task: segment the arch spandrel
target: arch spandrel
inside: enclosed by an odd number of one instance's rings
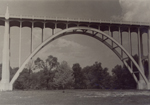
[[[77,27],[77,24],[73,23],[69,23],[68,26],[68,28],[73,27]]]
[[[99,29],[99,25],[93,24],[92,23],[89,27],[97,29]]]
[[[5,25],[5,21],[0,19],[0,25],[4,26]]]
[[[27,27],[32,28],[32,22],[27,21],[23,21],[22,23],[22,27]]]
[[[45,24],[45,28],[49,28],[53,29],[57,28],[55,26],[55,23],[51,22],[46,22]]]
[[[64,23],[57,23],[57,28],[64,29],[66,29],[66,24]]]
[[[34,22],[34,27],[38,27],[42,29],[43,29],[44,25],[44,23],[40,22]]]
[[[20,22],[18,21],[10,21],[10,27],[11,27],[15,26],[20,27]]]
[[[115,26],[114,24],[114,26],[112,25],[110,26],[110,30],[111,32],[118,31],[119,31],[119,26]]]
[[[123,32],[128,32],[129,30],[129,26],[123,26],[125,27],[120,27],[122,33]]]
[[[88,24],[87,24],[81,23],[83,24],[79,24],[80,27],[88,27]]]
[[[133,33],[133,32],[138,33],[138,28],[134,26],[131,26],[130,28],[130,32]]]
[[[85,27],[72,27],[74,28],[70,28],[60,31],[62,32],[57,33],[46,40],[38,47],[33,51],[33,52],[26,60],[19,69],[13,78],[10,83],[10,84],[14,85],[13,84],[18,77],[20,73],[21,73],[25,66],[33,56],[37,54],[41,49],[54,40],[66,35],[71,35],[76,34],[87,35],[92,37],[95,38],[103,43],[111,49],[120,59],[123,63],[127,62],[125,60],[129,58],[138,70],[141,75],[143,78],[146,84],[148,84],[148,81],[143,72],[141,71],[139,66],[130,54],[124,49],[122,45],[121,45],[115,40],[110,36],[103,32],[97,29]],[[123,53],[127,56],[127,58],[123,58],[119,52],[117,52],[116,48],[120,48]],[[115,46],[110,45],[112,44],[107,43],[107,39],[111,40],[114,44]],[[132,72],[130,66],[129,66],[126,64],[130,70],[128,71]],[[137,79],[135,75],[133,74],[134,75],[133,78],[134,76],[136,83],[137,81]],[[92,34],[91,32],[92,30]]]
[[[100,28],[101,31],[108,31],[110,26],[108,25],[101,25]]]
[[[147,35],[148,31],[148,27],[144,27],[140,28],[141,35],[142,34],[146,33]]]

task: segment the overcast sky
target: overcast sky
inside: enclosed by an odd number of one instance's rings
[[[24,15],[46,16],[55,17],[60,17],[79,18],[108,20],[112,20],[135,21],[149,21],[150,13],[149,11],[150,9],[149,5],[150,3],[148,0],[96,0],[31,0],[14,0],[4,1],[0,0],[0,14],[5,14],[7,3],[9,7],[9,14]],[[111,69],[117,64],[122,64],[116,55],[108,48],[100,42],[95,39],[86,36],[78,35],[73,35],[69,36],[66,36],[54,41],[44,48],[37,56],[40,56],[44,60],[48,55],[52,55],[57,57],[60,62],[64,60],[68,62],[71,66],[75,63],[80,63],[82,67],[89,65],[91,65],[96,61],[101,62],[103,67],[107,67]],[[19,29],[16,27],[12,28],[11,29],[11,66],[18,66],[18,59],[19,39]],[[22,63],[29,54],[30,34],[30,28],[22,28]],[[40,44],[40,39],[41,29],[34,29],[34,48]],[[0,27],[0,48],[2,51],[3,37],[3,27]],[[51,35],[50,32],[52,31],[49,29],[45,29],[45,39]],[[128,50],[127,46],[128,42],[124,40],[124,47]],[[1,63],[2,54],[0,54],[0,61]],[[135,52],[136,53],[137,48],[134,48]],[[54,31],[62,31],[58,29]],[[124,39],[128,39],[125,36]],[[118,33],[113,33],[116,34]]]

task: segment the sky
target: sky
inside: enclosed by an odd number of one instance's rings
[[[143,22],[141,21],[149,22],[150,12],[150,6],[149,8],[150,1],[146,0],[10,0],[8,1],[0,0],[0,14],[5,14],[7,4],[9,7],[9,14],[22,15],[47,16],[52,17],[60,17],[90,19],[110,20],[129,21],[138,21]],[[64,60],[68,62],[71,67],[75,63],[80,63],[81,67],[86,67],[84,66],[95,64],[93,63],[97,61],[102,63],[102,67],[107,67],[110,71],[116,64],[123,64],[116,55],[108,48],[103,44],[97,40],[87,36],[79,35],[69,35],[71,36],[66,36],[58,39],[49,44],[43,49],[38,53],[34,59],[38,56],[44,60],[45,60],[48,55],[52,55],[58,58],[59,63]],[[11,30],[11,59],[10,63],[12,67],[18,67],[19,34],[19,28],[13,27]],[[30,35],[30,28],[23,28],[22,31],[22,40],[21,38],[22,44],[22,62],[29,56],[30,52],[29,53]],[[33,32],[34,38],[34,49],[40,44],[40,40],[41,30],[36,27]],[[0,27],[0,50],[2,51],[3,41],[3,27]],[[44,40],[51,36],[51,29],[45,29]],[[133,41],[133,54],[137,54],[137,47],[134,46],[138,42]],[[128,41],[123,41],[124,47],[128,50]],[[128,38],[126,35],[128,33],[123,33],[124,40]],[[0,63],[2,60],[2,52],[0,53]],[[136,39],[136,34],[132,34],[133,39]],[[61,31],[60,29],[56,29],[54,33]],[[118,35],[118,33],[116,32],[113,34]],[[146,54],[146,46],[144,50]],[[117,37],[116,35],[116,40],[118,40]],[[144,43],[145,46],[147,45]]]

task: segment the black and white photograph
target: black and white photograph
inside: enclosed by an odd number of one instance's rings
[[[150,105],[150,5],[150,0],[0,0],[0,105]]]

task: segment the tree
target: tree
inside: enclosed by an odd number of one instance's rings
[[[29,78],[30,80],[28,69],[25,68],[21,73],[16,81],[15,80],[14,87],[16,89],[30,89],[30,85]]]
[[[72,71],[73,69],[74,83],[74,88],[79,89],[85,88],[84,77],[81,70],[83,69],[81,68],[79,63],[75,63],[77,64],[73,64]]]
[[[112,70],[113,74],[113,80],[114,88],[123,89],[134,89],[138,86],[137,85],[132,75],[124,64],[123,66],[124,67],[122,67],[118,65]],[[135,72],[135,75],[139,81],[139,73],[135,65],[133,64],[132,63],[133,72]],[[148,74],[148,64],[146,60],[144,62],[144,69],[146,77],[148,77],[147,72]],[[134,55],[133,57],[136,62],[138,63],[138,55]],[[131,60],[129,59],[125,62],[127,62],[130,67],[131,67]]]
[[[149,74],[148,65],[148,60],[144,60],[144,72],[146,77],[149,78]]]
[[[51,55],[49,56],[48,57],[45,62],[41,59],[38,57],[34,62],[35,66],[35,70],[38,69],[38,71],[42,70],[46,70],[51,71],[57,68],[59,64],[59,62],[58,62],[56,57],[54,57]]]
[[[14,69],[10,68],[10,81],[18,70],[19,68],[19,67],[16,67],[12,68]]]
[[[73,76],[73,72],[66,61],[63,61],[58,67],[55,73],[54,80],[54,84],[55,88],[60,89],[64,89],[69,88],[67,89],[71,88],[74,80]]]
[[[35,70],[37,70],[38,71],[47,69],[43,60],[38,57],[34,62],[34,66],[35,64],[34,69]]]
[[[31,61],[26,65],[26,67],[20,75],[16,81],[14,85],[14,88],[19,89],[51,89],[53,85],[53,80],[55,72],[56,67],[57,69],[58,63],[57,58],[52,56],[49,56],[45,61],[45,62],[41,59],[39,57],[34,61],[35,62]]]
[[[35,67],[33,59],[32,59],[27,63],[25,68],[27,68],[29,72],[29,76],[32,70],[33,71]]]
[[[133,72],[136,72],[135,75],[139,81],[139,75],[138,70],[134,64],[132,64],[133,68],[132,66],[133,70]],[[133,57],[137,64],[138,64],[138,62],[139,58],[137,54],[133,56]],[[129,58],[127,61],[127,63],[131,68],[131,60]],[[124,64],[123,67],[124,68],[128,70],[126,66]]]
[[[58,64],[59,64],[56,57],[54,57],[51,55],[47,57],[49,58],[46,59],[46,66],[48,70],[51,70],[57,68]]]
[[[125,66],[123,67],[120,66],[120,65],[116,65],[118,66],[114,66],[116,67],[112,70],[113,74],[112,72],[113,76],[113,88],[116,89],[135,89],[136,87],[136,83],[134,79],[129,71]]]
[[[40,76],[40,82],[41,80],[40,85],[41,83],[40,87],[41,85],[46,86],[47,89],[51,89],[53,85],[53,80],[55,72],[55,70],[58,66],[59,62],[58,64],[57,58],[52,56],[51,54],[50,57],[49,55],[45,62],[39,58],[36,59],[34,63],[35,63],[35,68],[39,70],[37,71],[40,71],[41,75]]]
[[[83,69],[82,71],[84,75],[85,79],[86,87],[92,89],[94,88],[99,89],[106,89],[111,88],[110,82],[111,78],[111,77],[108,72],[108,69],[106,68],[103,69],[101,65],[101,63],[97,62],[95,62],[92,66],[88,66],[84,68]]]

